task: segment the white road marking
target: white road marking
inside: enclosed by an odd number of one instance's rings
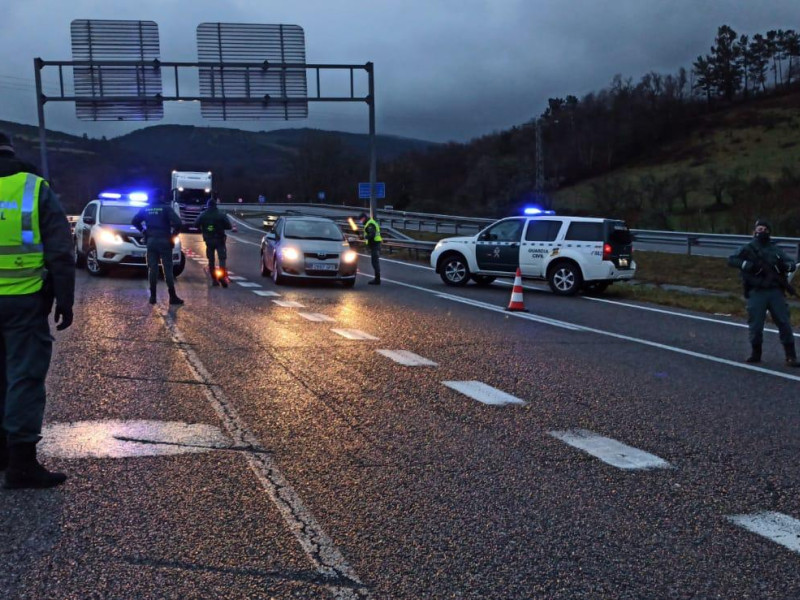
[[[759,513],[728,516],[729,520],[751,532],[758,534],[795,552],[800,554],[800,520],[778,512],[763,512]]]
[[[320,313],[312,313],[298,312],[298,315],[310,321],[315,322],[331,322],[335,321],[335,319],[327,315]]]
[[[479,381],[442,381],[444,385],[478,401],[489,405],[526,404],[523,400]]]
[[[288,308],[305,308],[305,305],[295,301],[281,300],[273,300],[272,302],[281,307]]]
[[[117,458],[168,455],[203,452],[231,447],[231,442],[218,428],[209,424],[139,420],[102,420],[92,421],[47,424],[44,428],[44,436],[38,447],[46,455],[63,458]]]
[[[509,312],[496,306],[482,303],[418,286],[390,279],[382,278],[383,281],[435,295],[441,298],[447,299],[500,313],[510,317],[532,320],[538,320],[542,323],[573,330],[593,333],[609,337],[673,352],[741,369],[794,381],[800,381],[800,376],[773,370],[749,364],[726,359],[643,339],[594,328],[536,316],[529,313]]]
[[[348,580],[352,586],[330,584],[326,586],[335,599],[346,599],[369,598],[370,594],[347,561],[322,528],[279,469],[272,455],[265,452],[242,452],[249,467],[281,515],[289,530],[296,538],[316,571],[322,578],[332,580]],[[219,385],[215,384],[202,362],[180,331],[173,315],[161,313],[172,339],[183,354],[196,380],[202,384],[201,389],[217,414],[235,446],[261,448],[260,441],[248,428]]]
[[[260,248],[261,244],[259,243],[254,242],[238,237],[240,236],[233,235],[229,233],[228,236],[229,237],[237,241],[238,242],[246,244],[255,246]]]
[[[268,290],[252,290],[254,294],[264,297],[280,297],[280,294],[276,292]]]
[[[407,350],[400,350],[378,349],[377,352],[404,366],[439,366],[436,362],[432,361]]]
[[[246,278],[241,276],[237,276],[231,275],[229,273],[229,279],[232,281],[241,281],[246,280]]]
[[[238,224],[246,228],[250,229],[259,233],[263,235],[266,233],[266,230],[257,228],[250,225],[250,224],[230,215],[228,215],[229,218]]]
[[[256,282],[242,281],[236,281],[235,283],[240,286],[242,287],[249,288],[258,288],[262,287],[261,284],[255,283]]]
[[[550,431],[549,434],[571,446],[587,452],[606,463],[621,469],[629,470],[642,469],[671,468],[671,464],[657,456],[627,445],[616,440],[596,434],[588,430],[574,429],[567,431]]]
[[[353,329],[330,329],[335,333],[341,336],[351,340],[378,340],[378,338],[362,331]]]

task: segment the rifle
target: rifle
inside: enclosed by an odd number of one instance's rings
[[[790,284],[786,273],[780,270],[777,265],[772,266],[757,253],[754,263],[757,269],[757,273],[761,272],[768,283],[776,282],[783,291],[795,297],[800,297],[794,287]]]

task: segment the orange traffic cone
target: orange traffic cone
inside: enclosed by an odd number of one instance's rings
[[[513,286],[512,293],[509,305],[506,310],[509,311],[518,311],[527,312],[523,299],[523,293],[521,273],[520,269],[518,267]]]

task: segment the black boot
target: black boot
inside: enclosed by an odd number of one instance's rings
[[[156,289],[154,288],[150,288],[150,292],[149,303],[152,304],[156,304]]]
[[[795,343],[784,344],[785,354],[785,362],[787,366],[794,367],[800,367],[800,363],[798,363],[797,358],[795,347]]]
[[[750,356],[746,358],[745,362],[750,363],[757,363],[761,362],[762,354],[762,344],[753,344]]]
[[[369,281],[368,284],[373,285],[380,285],[381,283],[381,281],[380,276],[376,276],[373,280]]]
[[[168,290],[169,294],[169,305],[183,305],[184,301],[180,298],[177,295],[174,288],[171,288]]]
[[[67,478],[66,474],[49,471],[38,462],[36,455],[36,443],[21,443],[8,446],[9,458],[9,463],[6,470],[4,488],[9,489],[36,488],[36,489],[53,487],[64,483]]]

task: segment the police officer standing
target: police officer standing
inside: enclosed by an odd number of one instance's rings
[[[215,192],[213,197],[208,200],[205,210],[196,219],[194,225],[201,231],[206,247],[206,255],[213,286],[220,286],[227,287],[227,281],[226,261],[227,257],[226,246],[226,231],[232,229],[229,217],[217,208],[218,194]],[[221,273],[217,273],[215,266],[215,252],[218,256]]]
[[[5,489],[48,488],[64,483],[66,475],[49,471],[37,461],[36,445],[40,439],[46,400],[45,380],[51,360],[52,344],[48,318],[54,299],[56,306],[54,316],[59,331],[72,325],[75,278],[75,270],[71,231],[62,207],[46,181],[34,174],[33,167],[15,158],[14,149],[8,137],[0,132],[0,424],[0,466],[5,472]]]
[[[380,231],[380,226],[376,220],[369,217],[365,212],[358,217],[363,226],[364,232],[364,238],[367,246],[370,251],[372,265],[374,273],[374,278],[367,284],[376,285],[380,285],[381,281],[380,272],[380,251],[382,239]]]
[[[156,304],[156,290],[160,261],[163,267],[164,275],[168,289],[170,305],[181,305],[185,302],[176,295],[173,268],[172,252],[174,245],[173,237],[180,231],[181,222],[180,218],[171,207],[162,190],[157,190],[150,206],[141,209],[132,220],[132,224],[145,235],[147,248],[147,261],[150,293],[149,304]]]
[[[779,331],[779,338],[784,347],[786,364],[793,367],[800,366],[797,360],[795,345],[790,320],[789,308],[784,295],[787,290],[791,289],[786,278],[786,274],[795,270],[795,264],[782,249],[770,240],[771,226],[766,220],[760,219],[755,224],[754,239],[728,258],[728,265],[740,269],[747,304],[749,335],[751,346],[751,353],[745,362],[756,363],[761,362],[762,352],[763,330],[767,311],[769,311]]]

